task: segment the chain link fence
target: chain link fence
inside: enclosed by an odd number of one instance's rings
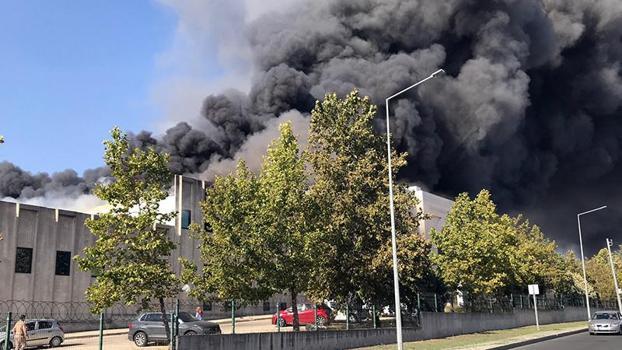
[[[498,297],[472,296],[460,293],[447,294],[425,293],[402,297],[401,313],[403,326],[416,328],[420,326],[421,312],[458,312],[501,313],[533,309],[533,296],[521,294],[513,294]],[[325,305],[330,311],[330,321],[326,329],[388,328],[395,327],[395,314],[394,305],[373,305],[360,302],[338,303],[326,301]],[[11,311],[16,319],[21,313],[30,318],[52,318],[62,322],[98,322],[99,315],[91,313],[89,302],[61,302],[9,300],[0,302],[0,314],[3,318]],[[202,302],[195,300],[180,300],[180,310],[194,314],[196,307],[202,307],[205,319],[210,320],[244,316],[271,315],[292,306],[287,302],[289,298],[276,296],[268,300],[256,304],[234,305],[232,301]],[[144,308],[139,305],[116,305],[105,310],[104,317],[107,323],[111,321],[125,322],[133,320],[141,313],[147,311],[160,311],[159,303],[151,303]],[[585,298],[581,296],[547,295],[539,295],[537,301],[539,310],[562,310],[566,307],[585,307]],[[613,300],[602,300],[591,298],[590,303],[593,310],[604,309],[617,310],[617,302]],[[176,300],[166,299],[165,304],[167,312],[175,310]],[[313,312],[313,307],[304,297],[299,299],[299,303],[306,304],[306,313]],[[300,324],[313,328],[313,321],[308,321],[310,315],[306,315],[306,321]],[[0,323],[4,325],[4,318]]]

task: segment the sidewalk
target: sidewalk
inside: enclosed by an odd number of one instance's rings
[[[98,329],[93,331],[86,331],[67,333],[65,335],[65,339],[73,339],[86,338],[97,337],[99,333]],[[272,318],[272,315],[258,315],[256,316],[250,316],[236,317],[236,323],[240,323],[259,320],[270,319]],[[121,328],[117,329],[108,329],[104,330],[104,336],[117,335],[127,334],[129,330],[128,328]],[[216,323],[221,324],[231,324],[232,322],[231,317],[226,319],[206,320],[207,321]]]

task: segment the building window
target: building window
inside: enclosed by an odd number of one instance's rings
[[[32,263],[33,249],[31,248],[17,247],[16,255],[15,272],[18,273],[31,273]]]
[[[66,251],[57,251],[56,254],[56,261],[55,274],[58,275],[64,276],[68,276],[70,275],[71,253],[72,252]]]
[[[191,211],[186,209],[185,209],[183,210],[182,211],[181,224],[181,228],[184,229],[188,229],[191,223]]]
[[[270,311],[271,309],[270,302],[268,301],[264,301],[263,304],[263,311],[266,312]]]

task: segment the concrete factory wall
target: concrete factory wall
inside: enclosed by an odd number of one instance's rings
[[[40,310],[40,302],[73,303],[85,301],[84,291],[94,281],[89,272],[80,271],[74,260],[70,258],[68,274],[56,274],[57,252],[67,252],[67,256],[73,257],[82,253],[83,249],[93,243],[94,237],[83,223],[92,215],[73,211],[0,201],[0,233],[4,238],[0,243],[0,280],[3,284],[0,290],[0,312],[13,308],[15,304],[2,302],[19,301],[20,310]],[[162,203],[161,211],[168,212],[177,211],[179,216],[168,225],[169,236],[177,247],[168,260],[176,273],[180,272],[179,257],[186,257],[198,263],[200,259],[199,242],[192,238],[188,229],[184,228],[189,223],[202,223],[200,203],[205,198],[205,189],[209,187],[209,183],[188,177],[176,176],[173,188],[174,195]],[[415,192],[419,200],[420,209],[432,217],[421,224],[422,234],[428,234],[431,226],[439,228],[452,202],[444,198],[423,191],[416,187]],[[254,306],[249,306],[238,310],[240,315],[270,313],[275,311],[277,302],[289,300],[282,296],[276,295],[264,303]],[[32,249],[30,272],[16,272],[16,258],[18,248]],[[208,315],[213,317],[228,316],[229,310],[219,303],[214,305]],[[30,307],[23,302],[39,302]],[[181,292],[180,297],[183,301],[187,297]],[[71,305],[72,310],[82,305]]]
[[[202,349],[227,350],[233,349],[240,350],[284,349],[293,350],[336,350],[395,343],[396,336],[395,329],[366,329],[343,331],[260,333],[210,336],[181,336],[178,341],[179,349],[189,350]],[[495,314],[485,313],[422,313],[422,329],[404,329],[404,341],[410,341],[439,338],[456,335],[492,330],[512,328],[535,324],[533,312],[526,310],[510,313]],[[540,324],[577,321],[585,319],[585,310],[581,308],[567,308],[561,311],[543,311],[539,313]]]

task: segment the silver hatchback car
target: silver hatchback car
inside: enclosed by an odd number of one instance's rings
[[[162,314],[159,312],[147,312],[138,317],[138,319],[129,323],[128,339],[133,342],[139,347],[145,346],[151,342],[166,342],[167,340]],[[189,312],[179,312],[179,334],[188,336],[191,335],[206,335],[221,334],[220,326],[216,323],[196,319]]]
[[[58,321],[51,319],[33,319],[25,321],[27,332],[26,348],[36,348],[42,346],[58,347],[64,342],[64,332]],[[4,349],[4,344],[6,340],[6,330],[3,329],[0,333],[0,349]],[[13,349],[13,333],[11,332],[9,340],[9,348]]]

